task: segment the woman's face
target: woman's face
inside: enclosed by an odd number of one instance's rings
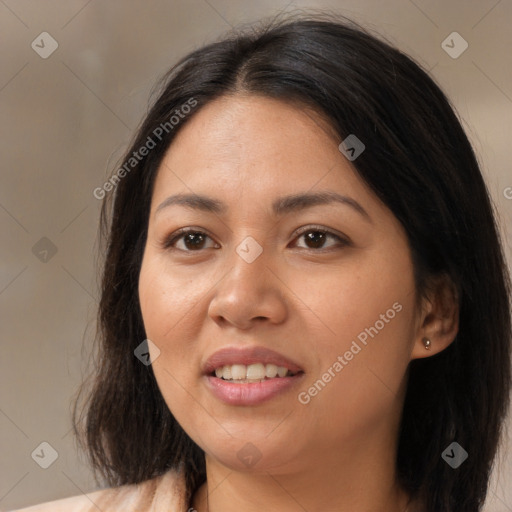
[[[139,285],[140,302],[147,338],[151,341],[152,367],[164,399],[177,421],[210,458],[232,469],[281,472],[300,469],[369,447],[375,451],[391,443],[399,421],[408,363],[415,354],[419,325],[411,258],[406,236],[399,222],[355,174],[350,162],[338,148],[339,143],[315,114],[276,100],[255,96],[233,96],[216,100],[203,107],[180,131],[166,155],[156,177]],[[273,377],[280,366],[293,371],[296,376]],[[190,197],[188,202],[168,200],[178,194]],[[190,228],[192,234],[175,234],[181,228]],[[219,376],[237,378],[231,382],[215,376],[215,367]],[[343,199],[326,201],[335,194]]]

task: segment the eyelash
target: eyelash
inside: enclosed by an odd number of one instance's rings
[[[186,235],[191,233],[205,236],[212,239],[208,233],[196,228],[191,227],[189,228],[182,228],[173,233],[166,238],[165,239],[162,244],[163,248],[167,250],[174,250],[189,253],[201,252],[203,249],[194,250],[182,249],[177,249],[173,246],[177,241],[181,239]],[[314,252],[326,252],[331,250],[351,245],[349,240],[327,229],[320,226],[308,226],[295,234],[297,238],[309,232],[320,233],[336,239],[340,242],[338,247],[330,247],[325,249],[301,248],[304,250]]]

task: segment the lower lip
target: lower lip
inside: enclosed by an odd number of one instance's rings
[[[255,383],[232,383],[210,375],[206,376],[208,386],[215,396],[224,402],[231,405],[255,405],[261,403],[270,399],[289,390],[301,380],[305,374],[301,373],[291,377],[278,377],[261,382]]]

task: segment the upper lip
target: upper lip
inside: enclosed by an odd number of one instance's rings
[[[208,375],[215,371],[216,368],[222,367],[228,365],[239,364],[248,365],[256,363],[271,364],[278,366],[284,367],[294,373],[303,371],[301,367],[289,358],[273,350],[260,346],[254,346],[246,348],[232,347],[227,347],[220,350],[211,355],[206,361],[203,366],[203,373]]]

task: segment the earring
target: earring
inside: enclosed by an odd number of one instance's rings
[[[423,343],[426,350],[430,350],[431,346],[431,340],[425,337],[422,340]]]

